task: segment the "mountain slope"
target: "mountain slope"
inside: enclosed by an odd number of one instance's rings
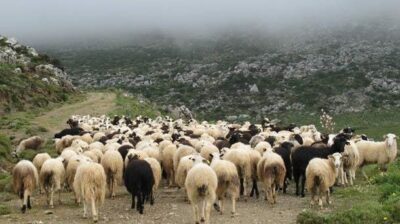
[[[101,88],[113,86],[123,88],[163,105],[165,110],[170,110],[171,105],[185,105],[196,113],[197,117],[211,119],[231,118],[229,119],[248,118],[259,119],[263,116],[285,112],[316,113],[323,107],[330,113],[358,112],[372,109],[400,107],[400,83],[400,27],[385,25],[378,23],[367,26],[352,25],[326,30],[322,29],[314,31],[306,30],[295,35],[288,34],[281,37],[274,36],[240,35],[236,33],[206,40],[196,40],[178,41],[166,36],[159,36],[155,40],[144,43],[115,47],[109,47],[79,50],[53,51],[55,55],[62,58],[71,74],[74,83],[83,87],[92,87]]]
[[[63,70],[58,60],[52,59],[46,55],[38,54],[35,49],[21,45],[16,40],[7,38],[0,36],[0,114],[18,110],[24,110],[35,107],[41,107],[53,102],[65,101],[70,93],[76,91],[68,79],[67,75]]]

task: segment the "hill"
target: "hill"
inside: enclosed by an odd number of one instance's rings
[[[75,92],[75,90],[59,61],[44,54],[40,54],[33,48],[19,44],[14,38],[9,39],[0,35],[0,114],[8,113],[14,111],[20,111],[45,106],[51,103],[65,101],[68,99],[69,94]]]
[[[198,118],[204,118],[208,120],[225,119],[251,119],[258,120],[263,116],[285,113],[302,114],[313,114],[323,108],[330,113],[337,114],[370,110],[396,108],[400,107],[400,66],[397,62],[400,58],[400,27],[377,23],[366,26],[354,24],[327,30],[323,29],[312,30],[308,29],[294,33],[287,33],[280,36],[263,34],[233,33],[201,39],[178,40],[167,35],[156,35],[145,37],[146,41],[133,42],[118,46],[100,46],[82,49],[53,49],[48,52],[62,59],[71,75],[73,83],[80,86],[93,88],[116,87],[122,88],[164,106],[164,110],[170,110],[175,106],[184,105],[194,111]]]

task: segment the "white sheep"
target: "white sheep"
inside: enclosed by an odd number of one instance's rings
[[[213,169],[209,166],[203,163],[207,161],[203,158],[199,157],[195,157],[193,160],[195,164],[189,171],[187,177],[185,181],[185,186],[189,200],[192,204],[194,216],[194,220],[196,223],[205,222],[206,224],[210,223],[210,217],[211,207],[214,202],[216,198],[216,192],[218,184],[217,176]],[[199,202],[203,202],[203,206],[201,214],[201,220],[199,214],[199,208],[198,206]],[[205,210],[205,215],[203,214]]]
[[[336,178],[338,174],[338,170],[341,165],[341,159],[342,155],[339,153],[335,153],[328,156],[328,159],[315,158],[310,161],[306,169],[306,186],[308,190],[311,194],[311,203],[312,207],[317,201],[321,209],[323,206],[322,197],[324,193],[325,195],[327,204],[331,204],[330,198],[330,192],[329,188],[334,185]]]
[[[91,204],[93,221],[96,222],[98,221],[98,209],[96,205],[103,204],[105,198],[106,186],[106,177],[105,172],[103,168],[100,164],[91,162],[87,162],[80,165],[77,169],[73,185],[74,191],[79,197],[83,199],[83,203],[84,207],[83,217],[86,218],[87,216],[87,206],[89,206],[89,202]]]
[[[381,171],[386,172],[388,164],[394,161],[397,155],[397,141],[396,143],[397,136],[393,134],[388,134],[384,136],[385,141],[380,142],[368,141],[362,140],[356,143],[359,153],[360,158],[359,162],[359,166],[365,178],[369,179],[368,178],[363,169],[363,166],[367,164],[379,164]]]
[[[123,159],[121,155],[118,151],[111,150],[107,151],[106,151],[102,159],[101,164],[103,166],[107,179],[107,184],[109,189],[110,197],[113,198],[115,197],[115,192],[117,184],[122,184],[123,171],[124,163]]]
[[[177,151],[177,146],[171,143],[172,144],[166,145],[168,146],[163,146],[163,149],[160,148],[160,151],[162,159],[162,164],[163,168],[165,171],[168,182],[170,187],[171,187],[174,185],[175,181],[175,173],[173,160],[175,152]]]
[[[26,208],[31,209],[31,205],[30,198],[32,194],[35,189],[38,182],[38,173],[36,168],[33,163],[27,160],[20,160],[15,166],[12,171],[13,181],[13,189],[15,193],[19,195],[19,196],[22,201],[22,205],[21,209],[22,213],[26,213]]]
[[[196,154],[197,152],[193,147],[185,145],[180,145],[176,151],[174,155],[173,161],[174,167],[175,172],[176,172],[181,158],[188,155]]]
[[[68,187],[72,190],[73,190],[73,184],[77,168],[78,168],[78,166],[85,162],[93,162],[91,159],[83,155],[76,155],[72,157],[71,157],[66,168],[66,182]],[[75,193],[75,203],[80,203],[80,198]]]
[[[271,151],[267,151],[260,160],[257,166],[257,173],[259,178],[262,182],[264,186],[265,190],[265,199],[272,204],[276,203],[276,187],[282,188],[285,180],[286,170],[284,162],[281,156]]]
[[[44,141],[40,136],[32,136],[32,137],[22,140],[17,147],[13,153],[16,157],[17,156],[23,151],[26,149],[31,149],[36,150],[40,148],[43,145]]]
[[[261,142],[259,142],[254,148],[254,150],[258,151],[260,154],[261,157],[264,153],[265,152],[271,150],[272,150],[272,145],[271,147],[270,143],[263,141]]]
[[[180,159],[179,164],[176,170],[175,175],[175,182],[178,186],[179,187],[184,187],[184,186],[188,171],[193,167],[193,158],[196,156],[194,155],[187,155],[189,156],[185,156]]]
[[[47,199],[47,204],[51,207],[49,208],[54,208],[53,199],[53,195],[55,191],[58,191],[59,195],[59,201],[61,205],[61,187],[64,182],[65,176],[64,160],[61,156],[57,158],[51,159],[46,160],[43,164],[40,173],[40,184],[44,189],[46,193]]]
[[[153,173],[154,181],[155,181],[153,187],[153,196],[156,190],[157,190],[161,180],[162,175],[162,171],[160,163],[154,158],[148,157],[143,159],[150,164]]]
[[[204,158],[209,161],[211,161],[211,156],[210,156],[211,154],[216,152],[219,153],[219,149],[211,143],[204,145],[200,150],[200,155]]]
[[[43,164],[46,160],[51,159],[51,156],[47,153],[40,153],[36,155],[33,159],[33,161],[32,161],[37,170],[38,173],[40,173],[41,168]],[[39,192],[42,193],[42,187],[41,187],[39,182],[38,181],[39,188]]]
[[[360,158],[359,152],[357,146],[353,140],[351,140],[350,142],[349,140],[349,145],[345,145],[344,152],[342,158],[342,165],[339,171],[338,177],[340,181],[339,182],[344,185],[348,184],[353,185],[353,181],[355,180],[356,169],[357,170]]]
[[[240,193],[244,196],[246,201],[247,193],[247,186],[251,178],[251,161],[249,153],[249,150],[245,148],[238,148],[230,149],[224,148],[220,151],[223,153],[222,158],[231,162],[234,163],[238,171],[239,177],[240,177],[241,187]]]
[[[214,207],[219,207],[220,214],[223,214],[223,205],[224,199],[226,194],[230,195],[232,204],[232,209],[231,213],[233,217],[236,212],[236,201],[239,196],[239,187],[240,189],[239,176],[235,164],[229,161],[220,159],[220,154],[217,152],[211,154],[212,160],[210,165],[217,175],[218,183],[216,194],[219,205]]]

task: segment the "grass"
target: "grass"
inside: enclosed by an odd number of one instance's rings
[[[140,115],[152,118],[154,118],[162,114],[159,109],[155,105],[143,100],[141,100],[137,98],[118,91],[117,93],[116,100],[116,107],[113,111],[109,113],[109,116],[118,115],[125,115],[129,117],[133,118]]]
[[[326,212],[306,209],[307,210],[299,214],[297,218],[297,223],[302,224],[333,224],[337,223],[346,224],[380,223],[384,224],[389,223],[400,223],[400,216],[398,212],[400,208],[400,161],[397,161],[389,166],[388,174],[384,176],[378,175],[378,170],[376,166],[371,166],[367,167],[366,171],[370,178],[370,184],[359,175],[355,186],[344,188],[335,188],[334,195],[335,201],[334,209]]]
[[[2,204],[0,204],[0,216],[2,215],[6,215],[11,213],[11,209],[7,206]]]

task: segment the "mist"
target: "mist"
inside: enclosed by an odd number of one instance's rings
[[[118,41],[133,38],[137,35],[154,32],[159,32],[176,37],[188,37],[205,38],[210,35],[227,30],[248,31],[255,30],[267,33],[277,33],[310,28],[328,28],[348,24],[368,24],[372,21],[383,20],[397,26],[400,22],[400,0],[332,0],[328,1],[320,0],[252,0],[241,1],[223,0],[116,0],[67,0],[3,0],[1,5],[0,22],[0,35],[17,38],[20,42],[32,45],[61,44],[67,42],[82,42],[96,40],[103,40]]]

